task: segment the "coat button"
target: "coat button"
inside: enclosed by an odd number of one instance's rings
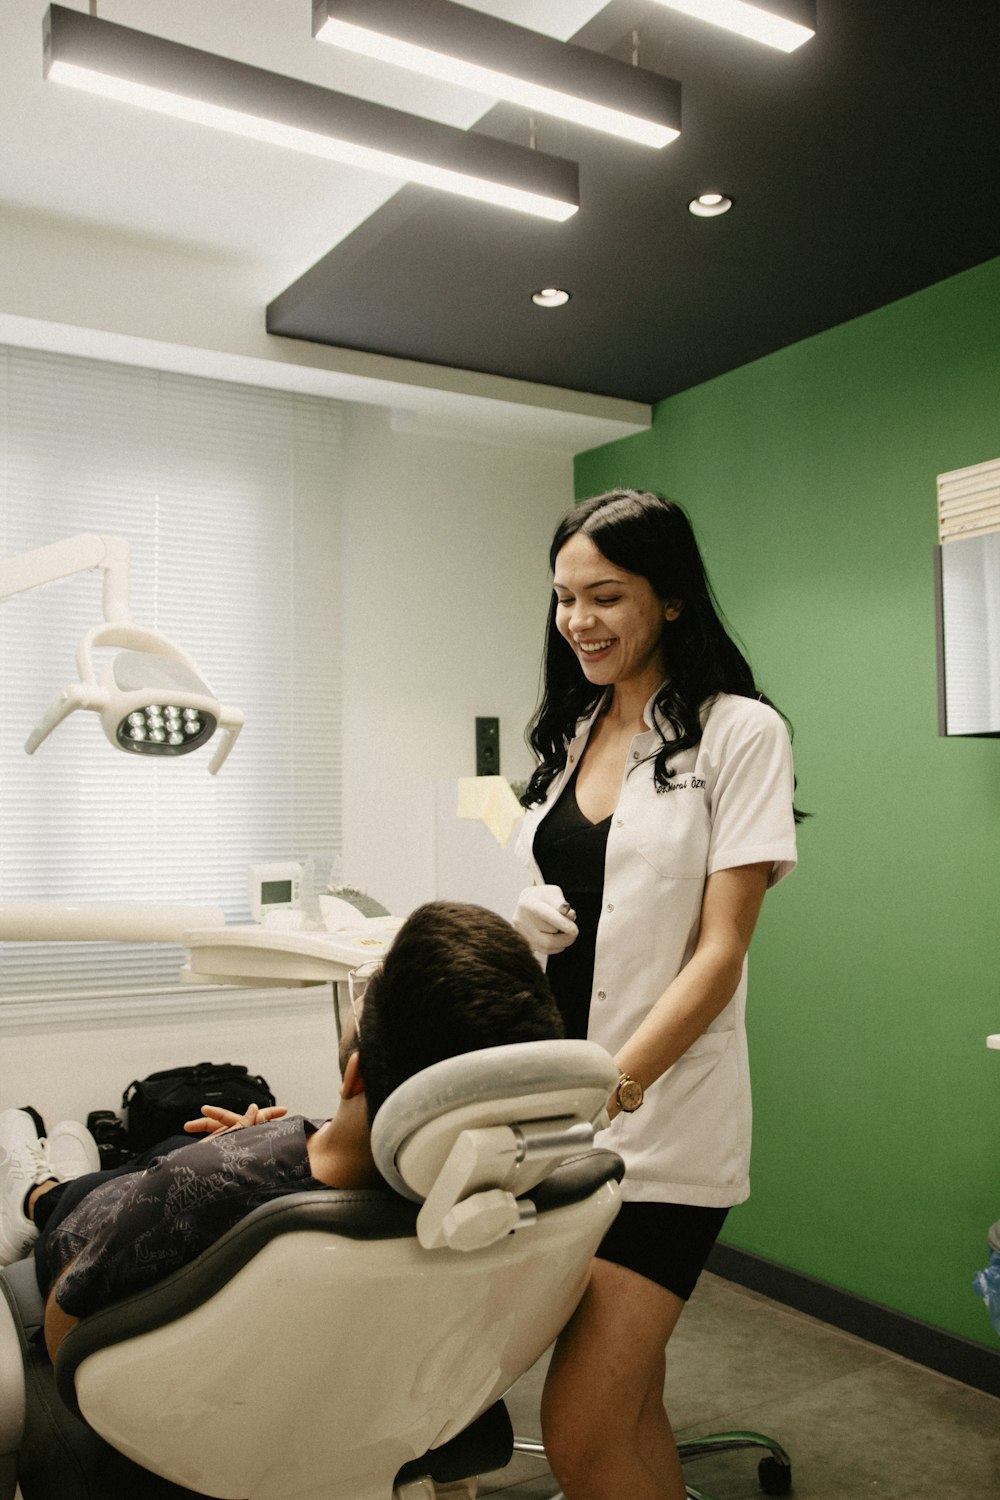
[[[603,1001],[607,998],[605,990],[599,990],[597,993],[597,998],[599,1001]]]
[[[620,827],[624,826],[625,819],[620,817],[616,819],[616,826]]]
[[[614,911],[614,904],[609,902],[606,906],[606,911],[610,913]]]
[[[640,757],[639,752],[633,750],[632,755],[633,760],[639,760]]]

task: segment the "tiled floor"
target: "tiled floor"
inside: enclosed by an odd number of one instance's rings
[[[729,1428],[759,1430],[780,1441],[793,1458],[793,1496],[810,1500],[1000,1500],[1000,1401],[714,1276],[704,1274],[672,1341],[666,1400],[677,1435],[681,1438]],[[759,1500],[755,1455],[745,1452],[702,1458],[688,1468],[688,1481],[716,1500]],[[508,1469],[482,1478],[480,1495],[504,1496],[504,1500],[548,1500],[556,1488],[542,1461],[516,1455]],[[538,1403],[544,1372],[544,1358],[507,1396],[516,1433],[538,1434]]]

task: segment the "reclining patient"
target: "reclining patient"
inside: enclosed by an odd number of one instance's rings
[[[193,1259],[259,1204],[287,1194],[332,1187],[351,1189],[382,1185],[370,1151],[370,1124],[382,1102],[408,1077],[445,1058],[486,1047],[558,1037],[563,1031],[547,981],[525,942],[503,919],[480,907],[435,901],[414,911],[367,987],[358,1025],[345,1028],[340,1060],[342,1078],[336,1113],[318,1128],[279,1107],[238,1116],[206,1106],[204,1118],[185,1127],[208,1136],[138,1164],[59,1181],[49,1173],[30,1111],[6,1111],[2,1119],[8,1159],[0,1164],[0,1225],[5,1241],[34,1248],[39,1285],[46,1302],[45,1341],[52,1359],[64,1336],[81,1317],[165,1277]]]

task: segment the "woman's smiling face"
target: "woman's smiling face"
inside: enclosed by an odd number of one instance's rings
[[[660,599],[647,578],[614,565],[605,557],[590,538],[579,531],[564,544],[557,555],[554,573],[554,589],[557,601],[555,617],[557,630],[571,646],[588,681],[601,686],[633,684],[651,694],[667,675],[662,639],[664,621],[677,618],[681,607],[679,601]]]

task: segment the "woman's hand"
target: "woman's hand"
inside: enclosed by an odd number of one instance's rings
[[[287,1106],[279,1105],[261,1108],[252,1103],[243,1115],[233,1111],[212,1105],[202,1105],[201,1110],[201,1117],[184,1123],[184,1132],[209,1136],[227,1130],[242,1128],[262,1124],[287,1115]]]
[[[519,896],[512,924],[533,950],[549,955],[560,953],[572,944],[578,936],[578,929],[562,890],[553,884],[527,887]]]

